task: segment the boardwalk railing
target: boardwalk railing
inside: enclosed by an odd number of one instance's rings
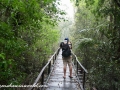
[[[45,73],[47,70],[47,75],[49,75],[52,69],[52,64],[53,66],[56,59],[58,54],[59,54],[60,48],[52,55],[52,56],[48,61],[46,65],[43,67],[38,76],[34,82],[32,86],[34,87],[31,87],[27,90],[32,90],[36,88],[36,89],[39,88],[39,89],[42,88],[47,87],[44,85],[45,77],[46,73]],[[35,87],[36,86],[38,87]]]
[[[83,85],[80,86],[82,90],[85,90],[86,76],[86,75],[88,72],[84,67],[79,61],[76,55],[72,52],[73,57],[72,55],[73,63],[73,65],[75,69],[77,76],[79,80],[79,83]]]
[[[32,86],[34,87],[31,87],[27,90],[42,90],[46,87],[48,87],[43,84],[47,84],[46,83],[50,76],[49,76],[54,67],[55,66],[53,66],[56,59],[59,53],[60,49],[60,47],[52,56],[48,61],[46,65],[43,67],[38,76],[34,82]],[[88,72],[87,71],[79,61],[76,55],[72,52],[73,58],[73,65],[75,69],[76,73],[76,75],[78,78],[80,84],[81,90],[85,90],[86,76],[86,75]],[[48,77],[45,76],[48,75]]]

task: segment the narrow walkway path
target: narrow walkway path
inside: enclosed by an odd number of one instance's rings
[[[63,65],[62,56],[61,55],[62,51],[60,51],[60,52],[55,63],[54,69],[52,73],[51,72],[50,80],[49,78],[47,85],[48,83],[48,88],[45,89],[48,90],[81,90],[79,86],[79,84],[76,76],[75,73],[74,68],[73,71],[73,77],[71,80],[69,77],[69,69],[67,65],[66,79],[63,78]]]

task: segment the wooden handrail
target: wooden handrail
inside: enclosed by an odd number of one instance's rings
[[[76,55],[72,52],[73,55],[75,56],[76,60],[78,63],[82,68],[85,72],[85,73],[89,73],[88,72],[84,67],[79,61]]]
[[[47,67],[48,66],[52,66],[50,65],[52,60],[53,60],[53,64],[54,64],[54,60],[55,60],[59,52],[60,48],[58,48],[56,52],[53,54],[44,67],[43,67],[35,81],[34,80],[33,86],[37,85],[37,84],[41,77],[42,77],[42,83],[40,84],[44,84],[44,72]],[[72,53],[75,58],[74,59],[76,63],[77,61],[77,73],[78,71],[78,67],[79,65],[84,72],[83,73],[83,85],[81,87],[82,90],[84,90],[85,82],[85,76],[87,72],[88,74],[88,72],[84,67],[79,61],[76,55],[72,52]],[[31,87],[27,90],[31,90],[35,87]],[[48,67],[49,71],[51,67]],[[47,72],[50,73],[50,72],[51,71]]]
[[[76,55],[72,52],[72,55],[76,58],[74,59],[73,57],[73,60],[76,60],[73,62],[77,61],[77,68],[76,66],[77,70],[76,68],[77,74],[78,77],[78,67],[81,66],[79,67],[83,70],[82,74],[83,72],[83,80],[82,78],[83,82],[82,81],[83,85],[81,86],[80,86],[82,90],[85,90],[85,83],[86,79],[85,81],[86,73],[88,73],[88,72],[84,67],[79,61]]]
[[[84,73],[88,73],[88,72],[84,67],[79,61],[76,55],[74,53],[73,55],[75,56],[76,60],[80,66],[81,68],[82,66],[82,69],[86,72]]]
[[[57,50],[51,57],[48,61],[46,65],[43,67],[35,81],[34,80],[33,86],[35,86],[37,84],[43,73],[46,68],[52,60],[54,57],[54,55],[56,60],[56,57],[60,49],[59,47]],[[34,88],[32,87],[27,90],[32,90]]]
[[[49,59],[47,64],[43,67],[35,81],[33,85],[35,85],[38,81],[42,75],[43,72],[46,68],[52,59],[56,52],[55,52],[50,59]]]

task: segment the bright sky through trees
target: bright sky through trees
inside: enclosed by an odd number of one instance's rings
[[[65,11],[66,13],[65,17],[73,19],[74,17],[74,8],[71,2],[69,1],[71,0],[58,0],[60,3],[60,5],[58,6],[60,9]]]
[[[71,28],[74,23],[74,17],[75,9],[73,5],[73,2],[72,4],[70,0],[58,0],[59,4],[57,5],[59,9],[60,9],[66,13],[66,15],[58,15],[61,17],[65,19],[66,20],[68,21],[64,22],[60,22],[59,25],[59,26],[61,29],[61,38],[60,39],[61,41],[64,40],[65,36],[66,37],[70,38],[70,32]]]

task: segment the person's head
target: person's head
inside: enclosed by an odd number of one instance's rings
[[[67,44],[69,42],[69,38],[65,38],[64,41],[65,39],[65,43],[67,40]]]
[[[69,41],[69,38],[68,38],[63,39]]]

